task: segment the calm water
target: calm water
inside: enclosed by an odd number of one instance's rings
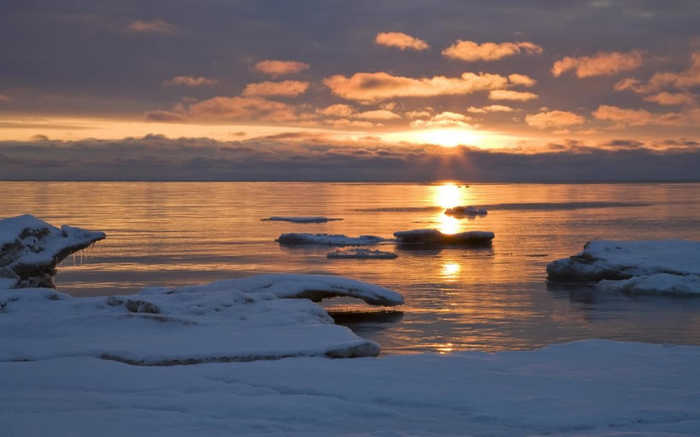
[[[342,299],[327,303],[337,321],[380,343],[384,352],[521,349],[586,338],[602,338],[635,341],[700,344],[700,298],[640,297],[601,293],[585,288],[548,287],[545,270],[546,262],[578,252],[586,241],[597,238],[624,239],[679,238],[700,240],[700,184],[620,184],[580,185],[488,184],[465,187],[450,184],[236,183],[89,183],[1,182],[0,218],[29,212],[53,224],[67,224],[105,231],[109,238],[63,263],[56,281],[60,290],[79,296],[133,293],[145,286],[194,284],[255,273],[287,272],[340,274],[386,286],[404,294],[407,304],[396,311],[384,312]],[[431,227],[447,232],[488,229],[497,233],[491,250],[447,249],[439,251],[401,251],[389,243],[378,248],[399,253],[396,260],[327,260],[327,248],[283,249],[274,240],[282,232],[325,232],[351,235],[368,234],[390,237],[395,231]],[[300,224],[259,221],[271,215],[325,215],[345,219],[325,224]],[[445,207],[473,204],[490,205],[488,216],[471,219],[454,219],[442,214]]]

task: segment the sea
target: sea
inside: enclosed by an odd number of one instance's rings
[[[347,299],[332,299],[323,303],[337,322],[380,344],[384,354],[473,350],[489,351],[533,349],[552,344],[593,338],[671,344],[700,344],[700,298],[670,296],[636,296],[600,291],[587,285],[555,284],[547,282],[546,263],[581,252],[585,242],[595,239],[700,239],[700,184],[635,183],[631,184],[483,184],[456,182],[430,183],[154,182],[1,182],[0,218],[29,213],[55,225],[67,224],[106,232],[108,238],[64,260],[56,277],[57,289],[75,296],[133,294],[145,287],[191,285],[262,273],[308,273],[341,275],[391,288],[403,294],[407,304],[394,308],[377,308]],[[373,248],[398,254],[396,259],[327,259],[328,247],[282,247],[275,240],[281,233],[300,232],[391,237],[397,231],[428,228],[448,233],[475,230],[493,231],[496,235],[491,248],[447,248],[440,250],[405,250],[388,241]],[[271,216],[323,216],[343,219],[317,225],[261,220]],[[488,215],[458,218],[443,214],[446,208],[467,205],[486,206]]]

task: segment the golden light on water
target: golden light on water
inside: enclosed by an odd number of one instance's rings
[[[462,190],[465,190],[452,183],[447,183],[442,185],[436,186],[433,197],[433,201],[436,205],[446,209],[461,205],[462,199]]]
[[[443,264],[441,272],[443,276],[447,277],[452,278],[456,277],[459,272],[460,272],[461,268],[460,264],[453,262],[450,262]]]
[[[465,187],[459,186],[453,183],[447,183],[436,187],[435,185],[433,195],[433,203],[438,206],[445,209],[467,204],[468,191]],[[451,216],[444,214],[444,211],[440,211],[436,218],[438,225],[438,230],[446,234],[453,234],[460,231],[461,225],[459,220]]]

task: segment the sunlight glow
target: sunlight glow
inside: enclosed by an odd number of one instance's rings
[[[458,145],[478,145],[482,137],[473,131],[464,129],[432,129],[418,132],[417,131],[414,135],[417,141],[448,147],[454,147]]]
[[[449,208],[461,205],[462,199],[462,191],[463,189],[452,183],[448,183],[435,187],[434,198],[434,203],[443,208]]]

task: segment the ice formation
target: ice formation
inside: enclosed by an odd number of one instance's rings
[[[395,232],[394,235],[401,246],[402,245],[441,246],[447,246],[451,245],[458,246],[486,246],[490,245],[494,237],[494,233],[486,231],[472,231],[453,234],[446,234],[434,229],[420,229],[415,230]]]
[[[262,275],[217,282],[208,285],[176,288],[148,288],[135,295],[102,297],[76,298],[48,289],[0,289],[0,361],[39,360],[62,357],[94,357],[141,365],[168,365],[210,362],[247,361],[303,356],[350,357],[378,355],[380,347],[373,342],[360,338],[347,328],[337,325],[322,307],[310,301],[335,296],[357,297],[375,305],[399,305],[404,299],[396,292],[371,284],[331,275]]]
[[[554,261],[547,265],[548,278],[553,281],[571,281],[598,282],[598,286],[603,289],[622,291],[633,294],[700,294],[700,242],[683,240],[614,241],[605,240],[595,240],[586,244],[583,251],[575,256]]]
[[[282,245],[294,246],[295,245],[316,245],[339,246],[350,246],[373,245],[385,240],[380,237],[368,235],[362,235],[358,237],[350,237],[340,234],[324,234],[296,233],[284,233],[278,237],[277,242]]]
[[[32,287],[54,287],[53,278],[56,272],[55,267],[67,256],[105,238],[105,234],[101,232],[91,231],[65,225],[59,229],[31,215],[23,215],[0,220],[0,287],[15,287],[19,288]]]
[[[457,206],[455,207],[449,208],[445,210],[445,214],[449,215],[458,216],[483,216],[488,214],[487,209],[482,207],[468,206]]]
[[[320,216],[289,217],[287,216],[274,216],[262,219],[261,221],[283,221],[295,223],[324,223],[332,221],[340,221],[344,219],[340,218],[332,218]]]
[[[392,252],[359,248],[355,248],[353,249],[344,249],[331,252],[327,254],[327,258],[336,259],[393,259],[398,258],[396,254]]]

